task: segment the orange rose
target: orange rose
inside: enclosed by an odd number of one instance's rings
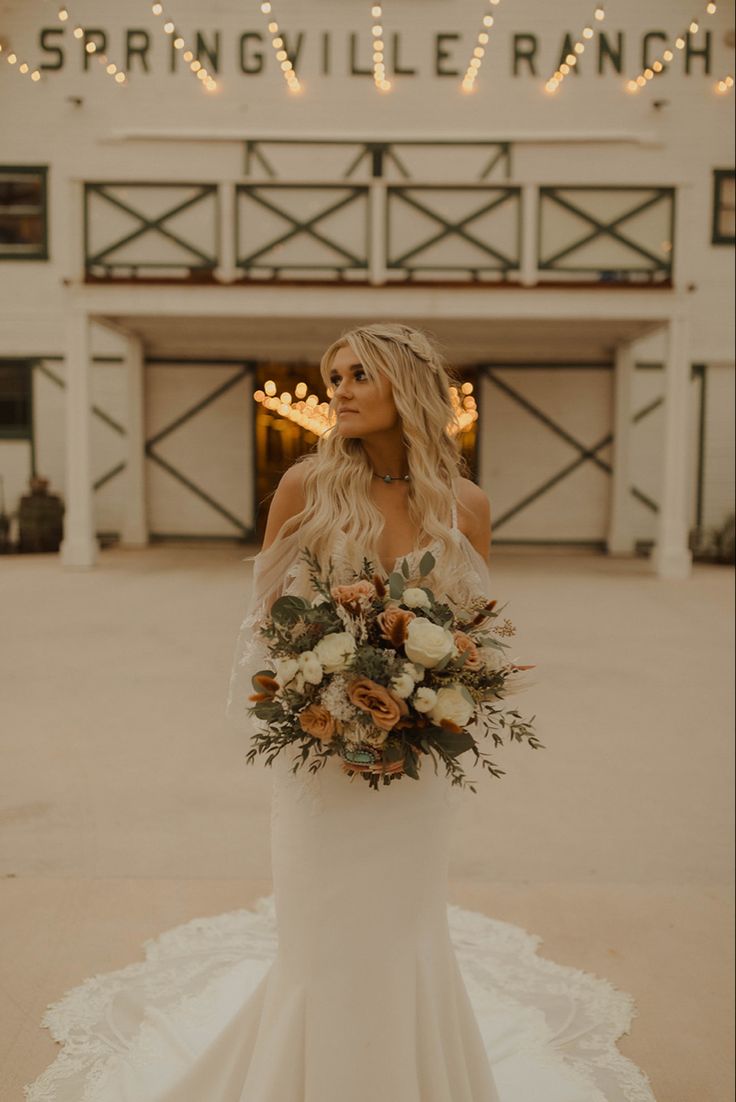
[[[453,636],[460,655],[466,654],[467,656],[464,667],[470,670],[478,670],[483,668],[484,663],[477,646],[470,636],[461,631],[454,631]]]
[[[369,714],[376,726],[383,730],[387,731],[394,727],[401,716],[408,713],[408,707],[405,701],[391,693],[388,689],[365,677],[354,678],[349,684],[347,692],[350,700],[356,707]]]
[[[400,647],[406,641],[408,624],[415,616],[415,612],[394,607],[389,607],[377,616],[377,621],[380,628],[382,637],[388,641],[396,648]]]
[[[312,703],[300,712],[298,718],[302,729],[308,734],[324,742],[330,742],[335,731],[334,720],[330,712],[320,704]]]
[[[376,595],[376,589],[372,582],[365,580],[361,580],[351,584],[333,586],[330,593],[337,603],[344,605],[360,605],[361,603],[371,601]]]

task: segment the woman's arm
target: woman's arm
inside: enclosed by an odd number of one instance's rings
[[[274,541],[279,531],[287,520],[302,511],[305,504],[304,481],[306,472],[304,463],[294,463],[282,476],[272,498],[263,539],[261,550],[266,550]]]

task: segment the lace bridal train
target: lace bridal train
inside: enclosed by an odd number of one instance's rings
[[[27,1102],[655,1102],[646,1076],[617,1050],[616,1040],[629,1029],[635,1010],[632,998],[594,975],[552,963],[536,954],[539,938],[520,928],[447,903],[449,851],[453,822],[463,799],[483,799],[483,780],[477,794],[463,793],[425,759],[418,782],[406,777],[374,792],[359,776],[349,781],[333,757],[316,775],[291,771],[289,756],[274,761],[271,832],[274,893],[247,909],[193,920],[145,943],[145,961],[85,981],[47,1009],[43,1023],[62,1047],[54,1063],[26,1090]],[[273,592],[297,592],[304,579],[297,564],[269,563],[267,552],[255,558],[254,599],[246,619],[239,668],[244,678],[257,668],[252,627]],[[468,568],[489,592],[486,564],[453,524],[453,536],[467,552]]]

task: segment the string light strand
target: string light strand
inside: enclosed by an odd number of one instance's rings
[[[373,2],[371,6],[371,14],[373,21],[371,29],[373,44],[373,77],[375,87],[381,91],[391,91],[392,84],[386,76],[385,61],[385,43],[383,37],[383,10],[382,3]]]
[[[595,32],[594,26],[589,24],[583,29],[581,37],[575,42],[571,50],[566,56],[564,61],[545,84],[545,91],[551,94],[556,93],[564,80],[577,63],[578,57],[584,52],[586,42],[594,37]],[[594,13],[594,22],[601,23],[605,20],[605,10],[603,4],[597,4]]]
[[[212,92],[217,90],[218,86],[216,80],[202,64],[196,56],[196,51],[189,46],[182,35],[178,32],[174,22],[165,12],[163,4],[159,2],[153,2],[151,6],[152,14],[162,19],[162,28],[165,34],[171,38],[174,49],[181,51],[183,60],[187,63],[189,69],[198,80],[206,91]]]
[[[464,92],[469,93],[474,90],[474,83],[480,70],[485,54],[490,32],[494,25],[494,16],[488,13],[483,17],[481,28],[477,35],[476,44],[473,50],[473,55],[468,63],[461,87]],[[488,0],[493,7],[498,6],[501,0]]]
[[[302,86],[296,73],[293,62],[289,57],[280,30],[278,22],[272,17],[268,23],[268,29],[272,36],[272,45],[283,76],[291,92],[299,94],[302,90]],[[264,0],[260,5],[261,12],[267,16],[272,16],[272,3],[268,0]]]
[[[269,378],[262,387],[254,392],[253,399],[274,414],[292,421],[317,436],[321,436],[335,425],[335,415],[329,402],[321,401],[315,393],[308,393],[307,383],[303,381],[296,383],[293,396],[288,390],[279,394],[276,382]],[[452,405],[457,421],[449,423],[447,431],[449,435],[467,431],[478,418],[477,405],[471,382],[464,382],[459,389],[454,385],[450,387]],[[326,393],[329,399],[333,399],[334,389],[328,386]]]
[[[626,85],[626,90],[633,95],[646,87],[648,83],[665,71],[665,63],[671,61],[675,55],[673,50],[668,47],[648,66],[639,73],[636,77],[629,80]],[[683,50],[687,43],[687,35],[696,33],[701,29],[697,16],[690,23],[686,31],[676,37],[674,45],[676,50]],[[714,15],[717,10],[717,3],[711,0],[705,6],[705,15]]]
[[[85,30],[82,26],[77,24],[73,29],[73,35],[76,39],[84,41],[85,52],[89,55],[95,57],[104,68],[105,73],[114,80],[117,85],[127,84],[127,74],[113,62],[108,57],[103,51],[99,49],[93,39],[87,37]],[[58,18],[60,22],[67,23],[70,19],[70,11],[65,3],[58,9]]]
[[[20,58],[15,51],[7,46],[2,42],[0,42],[0,59],[4,59],[7,64],[22,76],[29,76],[32,82],[36,83],[41,80],[41,73],[37,68],[33,68],[25,61]]]

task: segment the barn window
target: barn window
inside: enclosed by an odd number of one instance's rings
[[[47,167],[0,166],[0,259],[47,259]]]
[[[713,176],[714,183],[713,192],[713,223],[712,244],[736,244],[735,207],[735,191],[736,169],[715,169]]]
[[[0,361],[0,437],[11,438],[28,438],[31,434],[31,372],[29,363],[25,361]]]

